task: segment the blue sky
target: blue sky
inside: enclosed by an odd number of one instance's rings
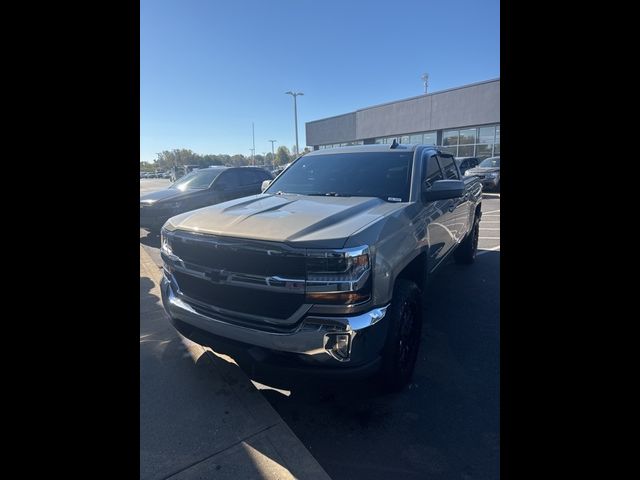
[[[140,161],[153,161],[159,151],[186,147],[198,153],[250,155],[252,145],[251,122],[255,123],[256,154],[271,151],[270,138],[290,148],[295,144],[292,98],[284,93],[289,90],[303,91],[305,95],[298,98],[298,122],[300,150],[305,146],[305,122],[348,112],[360,108],[422,94],[421,72],[430,72],[429,92],[500,77],[499,0],[384,1],[342,0],[141,0],[140,75]]]

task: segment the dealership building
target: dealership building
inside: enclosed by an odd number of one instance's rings
[[[394,139],[401,143],[414,143],[433,144],[458,157],[475,156],[481,158],[500,155],[500,79],[498,78],[388,103],[368,107],[352,112],[306,123],[306,145],[316,150],[341,146],[382,143],[392,143]]]

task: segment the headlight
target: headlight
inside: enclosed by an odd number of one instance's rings
[[[173,254],[166,230],[163,228],[160,235],[161,239],[161,252],[165,253],[166,255],[170,255],[172,256]]]
[[[311,250],[307,251],[306,268],[307,272],[306,281],[306,294],[307,300],[314,303],[349,305],[366,301],[370,298],[371,288],[370,270],[371,272],[370,252],[367,246],[348,249],[324,251],[315,251]]]

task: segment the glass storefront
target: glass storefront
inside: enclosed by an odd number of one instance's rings
[[[363,145],[363,141],[351,141],[353,142],[339,143],[333,144],[321,145],[317,148],[320,149],[324,149],[331,148],[348,146],[359,145]]]
[[[384,137],[376,138],[374,141],[375,144],[391,144],[395,138],[399,143],[410,144],[436,144],[436,139],[437,137],[436,132],[423,132],[421,133],[416,133],[408,135],[401,135],[388,137]]]
[[[477,157],[481,159],[500,155],[500,125],[469,127],[442,131],[442,144],[438,148],[457,157]],[[410,144],[437,145],[437,132],[433,131],[377,138],[373,139],[375,144],[391,144],[395,138],[399,143]],[[363,140],[345,143],[322,145],[317,148],[321,149],[353,145],[363,145]]]
[[[440,148],[443,152],[450,153],[457,157],[467,157],[474,156],[482,159],[500,154],[500,125],[493,125],[491,126],[475,127],[443,131],[442,144]]]
[[[459,130],[448,130],[443,132],[443,135],[442,146],[458,146]]]

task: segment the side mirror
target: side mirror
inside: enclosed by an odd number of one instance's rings
[[[423,202],[429,202],[439,200],[449,199],[462,197],[464,195],[465,185],[463,181],[459,180],[438,180],[433,183],[430,188],[426,184],[423,184],[422,196]]]
[[[262,183],[261,188],[261,192],[263,192],[268,188],[272,181],[273,180],[264,180]]]

